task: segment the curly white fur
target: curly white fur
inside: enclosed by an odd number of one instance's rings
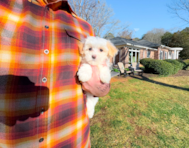
[[[93,65],[98,66],[100,74],[100,80],[104,83],[110,83],[111,78],[110,65],[109,58],[114,56],[117,52],[117,50],[113,44],[109,41],[105,39],[97,37],[93,37],[91,36],[87,38],[80,48],[80,52],[82,56],[81,64],[82,62],[82,64],[77,73],[78,77],[81,82],[86,82],[91,79],[92,74],[92,70],[91,65]],[[87,92],[86,91],[87,99],[86,103],[87,109],[87,113],[90,119],[91,118],[92,118],[94,114],[95,109],[95,105],[97,104],[99,98],[97,97],[95,97],[91,94]],[[102,66],[105,65],[107,66]]]

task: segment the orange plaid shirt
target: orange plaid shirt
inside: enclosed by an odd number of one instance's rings
[[[80,62],[80,57],[77,44],[84,38],[89,35],[93,35],[92,28],[87,22],[76,16],[68,5],[67,6],[72,13],[60,9],[56,11],[49,9],[49,4],[45,4],[42,0],[0,0],[0,148],[86,148],[90,147],[89,128],[89,120],[86,114],[86,108],[85,101],[81,87],[76,80],[76,75]]]

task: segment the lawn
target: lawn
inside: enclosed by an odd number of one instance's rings
[[[147,80],[143,80],[132,78],[125,78],[125,81],[117,82],[113,82],[111,85],[111,91],[107,96],[100,98],[98,103],[96,107],[95,116],[90,120],[91,136],[91,148],[131,148],[179,148],[189,148],[189,76],[184,77],[160,77]]]

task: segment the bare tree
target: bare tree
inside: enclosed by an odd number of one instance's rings
[[[114,14],[112,9],[109,7],[107,5],[104,0],[69,0],[69,2],[71,5],[71,6],[78,16],[79,16],[91,24],[94,30],[96,36],[102,36],[102,33],[107,34],[114,31],[114,30],[119,29],[119,25],[120,21],[112,18]]]
[[[129,29],[129,27],[128,29],[129,25],[125,27],[125,29],[124,27],[122,31],[118,32],[117,36],[128,39],[132,39],[134,32],[134,31]]]
[[[143,39],[148,41],[151,42],[159,44],[161,44],[161,38],[165,33],[166,31],[163,29],[154,28],[153,30],[147,32],[142,38]]]
[[[171,4],[168,5],[168,7],[171,13],[172,13],[177,17],[182,20],[188,23],[189,23],[189,0],[173,0]]]

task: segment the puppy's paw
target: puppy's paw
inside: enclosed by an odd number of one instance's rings
[[[92,118],[94,115],[94,108],[93,110],[91,109],[92,110],[87,110],[87,114],[89,118]]]
[[[109,68],[105,67],[104,68],[100,68],[100,78],[103,83],[110,83],[111,78],[111,74]]]
[[[82,64],[80,68],[79,69],[77,74],[80,81],[83,82],[87,82],[89,79],[90,81],[90,79],[92,75],[92,69],[90,65],[88,64]]]

